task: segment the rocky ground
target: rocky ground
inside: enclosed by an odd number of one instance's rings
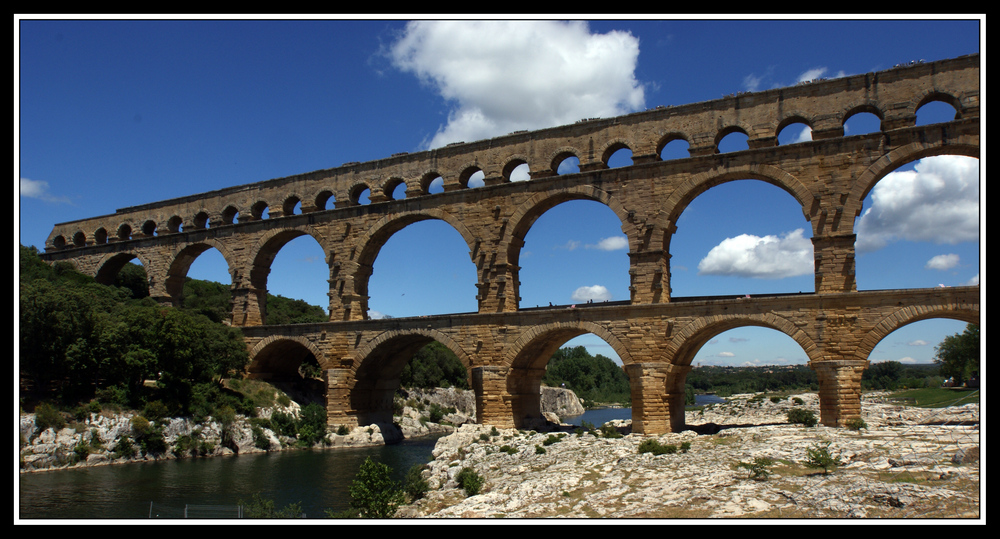
[[[819,417],[817,395],[801,394],[802,404],[742,396],[699,412],[689,412],[686,421],[692,430],[657,436],[631,435],[628,421],[619,423],[622,438],[607,438],[598,433],[575,433],[567,426],[564,434],[508,430],[492,431],[490,427],[467,423],[439,441],[425,475],[431,488],[426,497],[397,511],[397,518],[547,518],[696,519],[735,518],[780,519],[976,519],[980,518],[979,405],[930,410],[888,404],[877,396],[866,396],[862,408],[866,428],[858,430],[789,424],[786,412],[795,405],[811,410]],[[467,496],[454,479],[462,468],[472,468],[484,481],[480,494]],[[827,472],[808,466],[810,452],[824,449],[841,463]],[[639,452],[640,443],[651,438],[679,449],[673,454]],[[773,462],[753,479],[750,466],[760,456]]]

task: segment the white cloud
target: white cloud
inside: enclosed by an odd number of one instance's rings
[[[587,249],[596,249],[606,251],[611,251],[624,249],[628,249],[628,239],[624,236],[613,236],[600,240],[596,245],[592,244],[585,245]]]
[[[896,240],[925,241],[941,244],[955,244],[961,242],[979,240],[979,163],[977,159],[959,156],[937,156],[919,160],[912,171],[892,172],[876,184],[871,193],[872,206],[864,211],[856,227],[857,237],[856,248],[858,252],[870,252]]]
[[[575,290],[571,297],[573,301],[580,302],[584,302],[589,300],[598,301],[609,301],[613,297],[606,287],[599,285],[595,285],[593,286],[584,286]]]
[[[698,265],[699,274],[710,275],[730,275],[755,278],[776,279],[813,273],[813,249],[812,242],[803,236],[803,229],[798,229],[778,237],[772,235],[761,237],[745,234],[724,240],[717,246],[711,249],[708,254]]]
[[[52,195],[49,191],[49,186],[47,182],[38,180],[33,180],[26,178],[20,178],[19,187],[19,195],[22,197],[34,198],[49,202],[58,202],[67,203],[70,201],[65,197],[59,197]]]
[[[415,21],[408,23],[401,38],[392,45],[390,56],[397,69],[415,74],[421,81],[435,89],[452,107],[447,120],[427,146],[433,148],[452,142],[480,140],[522,129],[530,130],[572,123],[582,118],[616,116],[644,108],[644,90],[635,77],[639,48],[639,39],[627,32],[615,31],[604,34],[592,34],[586,22],[532,21],[456,21]]]
[[[946,270],[950,269],[958,265],[959,261],[959,255],[955,254],[936,255],[928,261],[925,266],[927,269]]]
[[[808,70],[799,76],[796,82],[803,82],[821,78],[827,70],[825,66]]]

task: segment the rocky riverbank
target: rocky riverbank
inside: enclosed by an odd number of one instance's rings
[[[37,430],[34,414],[21,414],[19,421],[20,444],[19,467],[21,473],[63,469],[73,467],[106,465],[180,458],[223,456],[295,449],[297,439],[277,434],[272,428],[262,427],[249,418],[237,416],[230,426],[213,419],[197,422],[184,418],[169,418],[151,423],[162,435],[162,451],[143,452],[137,443],[133,419],[138,416],[134,411],[93,413],[80,420],[68,420],[65,428]],[[375,424],[352,429],[347,433],[329,432],[322,443],[330,448],[371,446],[397,442],[403,439],[453,432],[459,426],[475,422],[475,402],[473,391],[440,388],[431,390],[405,390],[400,392],[400,412],[391,424]],[[582,413],[583,409],[573,392],[556,388],[543,388],[542,410],[565,417]],[[301,408],[293,401],[289,406],[259,409],[257,416],[266,419],[279,412],[297,416]],[[124,440],[130,443],[118,445]]]
[[[616,422],[622,437],[610,438],[599,432],[580,433],[565,425],[562,433],[507,430],[494,431],[488,426],[467,424],[439,440],[424,475],[432,488],[424,498],[397,511],[396,518],[543,518],[704,519],[725,518],[832,519],[848,518],[933,519],[980,519],[979,405],[970,405],[933,410],[893,405],[877,395],[866,396],[862,405],[865,427],[858,430],[788,423],[788,411],[795,406],[819,414],[816,394],[801,394],[776,402],[748,395],[731,399],[729,403],[687,413],[686,421],[692,430],[656,436],[632,435],[629,421]],[[455,478],[462,469],[471,468],[484,480],[479,494],[468,496],[458,485]],[[639,451],[650,439],[676,451],[659,454]],[[840,464],[823,469],[809,467],[826,455]]]

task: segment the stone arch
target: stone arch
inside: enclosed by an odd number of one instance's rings
[[[841,127],[845,126],[848,121],[854,116],[861,113],[870,113],[876,116],[881,122],[885,122],[885,115],[879,103],[873,100],[855,101],[845,108],[840,120]]]
[[[152,295],[154,269],[151,260],[141,251],[127,252],[108,254],[102,256],[96,265],[96,269],[93,276],[98,283],[106,285],[113,284],[115,277],[124,266],[134,258],[139,260],[142,265],[147,271],[147,278],[150,282],[151,294]]]
[[[714,149],[714,153],[719,154],[720,152],[719,146],[723,139],[732,134],[737,133],[741,133],[747,136],[748,141],[755,138],[755,130],[749,125],[742,121],[738,121],[720,128],[717,132],[713,142]]]
[[[963,115],[962,99],[949,93],[934,89],[926,92],[922,95],[915,97],[910,103],[914,106],[907,111],[912,115],[916,115],[918,110],[922,107],[932,102],[942,102],[952,106],[955,110],[955,120],[961,119]]]
[[[691,140],[689,136],[681,132],[672,131],[663,134],[656,143],[655,152],[657,160],[661,160],[660,156],[667,145],[675,141],[682,141],[687,143],[691,147]]]
[[[722,332],[741,327],[752,326],[770,328],[786,335],[798,343],[811,361],[822,359],[816,344],[808,334],[792,322],[773,313],[760,313],[758,314],[731,314],[708,317],[700,317],[686,324],[672,335],[664,354],[674,365],[690,365],[697,352],[708,340]]]
[[[447,334],[438,330],[429,328],[413,328],[409,329],[396,329],[385,331],[369,341],[363,347],[356,349],[352,355],[351,368],[352,374],[357,374],[367,358],[373,354],[375,350],[391,341],[412,336],[420,336],[428,342],[432,340],[440,343],[453,352],[466,368],[470,369],[474,366],[471,358],[460,344]]]
[[[247,369],[248,378],[270,378],[276,375],[290,377],[294,374],[297,375],[299,366],[307,358],[307,354],[312,354],[321,366],[327,363],[326,356],[313,342],[306,338],[298,336],[270,335],[255,344],[248,352],[249,359]],[[293,356],[290,361],[276,361],[271,359],[276,354],[281,354],[286,357]]]
[[[699,195],[711,188],[732,181],[750,179],[760,180],[780,188],[790,194],[802,207],[803,216],[807,221],[811,220],[811,206],[814,200],[814,195],[798,178],[775,166],[764,164],[754,164],[709,171],[694,175],[677,188],[665,204],[666,227],[672,228],[688,205]],[[664,238],[664,249],[670,242]],[[663,229],[668,235],[672,230]]]
[[[227,205],[221,213],[222,224],[226,225],[230,225],[235,223],[239,210],[236,206],[232,205]]]
[[[508,368],[514,368],[521,358],[522,353],[540,339],[551,337],[561,341],[556,349],[570,339],[577,336],[592,333],[608,343],[617,354],[624,364],[631,364],[633,360],[628,348],[612,333],[603,326],[589,321],[573,321],[569,322],[555,322],[533,327],[517,338],[503,353],[501,365]]]
[[[486,171],[476,162],[472,162],[461,168],[461,172],[459,173],[458,182],[461,188],[469,188],[469,182],[472,176],[477,173],[482,172],[485,178]]]
[[[506,157],[501,166],[501,170],[502,182],[506,183],[511,181],[511,176],[516,168],[523,164],[528,165],[529,163],[527,157],[521,154],[517,154]]]
[[[375,260],[383,247],[393,234],[414,223],[435,218],[447,223],[458,232],[465,241],[470,253],[470,263],[474,263],[474,254],[478,247],[477,238],[465,225],[462,221],[451,214],[438,208],[429,208],[411,213],[386,215],[370,226],[364,235],[356,242],[356,273],[353,277],[354,294],[361,299],[360,312],[367,319],[368,301],[368,284]]]
[[[73,245],[77,247],[84,247],[87,243],[87,238],[86,233],[81,230],[77,230],[79,231],[75,232],[72,238]]]
[[[388,200],[394,200],[393,196],[396,189],[401,185],[406,185],[405,179],[394,176],[386,180],[382,185],[382,193],[386,198]]]
[[[120,224],[116,231],[116,237],[118,241],[125,241],[131,239],[132,232],[132,228],[131,223],[127,221]]]
[[[584,164],[577,149],[573,147],[561,147],[551,153],[548,166],[553,174],[558,174],[558,169],[560,164],[567,159],[574,157],[578,159],[582,167]]]
[[[546,211],[561,203],[573,200],[591,200],[604,204],[616,214],[621,222],[621,229],[628,239],[630,250],[636,249],[640,240],[636,229],[628,225],[630,218],[630,213],[617,198],[606,192],[590,185],[582,185],[556,191],[537,193],[518,207],[510,217],[508,226],[498,248],[498,253],[506,253],[506,263],[512,270],[512,280],[515,286],[512,296],[518,298],[518,273],[517,269],[520,257],[520,251],[524,243],[524,239],[534,222]]]
[[[903,326],[919,321],[937,318],[947,318],[969,323],[980,324],[980,310],[977,305],[952,304],[933,308],[910,306],[901,308],[879,321],[867,332],[855,351],[854,359],[867,361],[870,354],[882,339]]]
[[[609,162],[612,156],[620,150],[625,149],[634,152],[635,144],[630,140],[620,137],[616,137],[609,140],[604,144],[600,154],[601,155],[600,160],[605,168],[609,168]]]
[[[295,209],[296,205],[300,205],[302,201],[300,197],[295,194],[289,194],[285,199],[282,205],[282,216],[290,216],[295,214]],[[301,211],[301,205],[300,208]]]
[[[234,256],[226,244],[213,238],[207,238],[198,242],[186,244],[172,254],[164,275],[163,292],[175,303],[179,301],[182,295],[184,280],[193,262],[202,254],[210,248],[214,248],[220,252],[226,262],[231,279],[235,282],[235,269]]]
[[[420,177],[419,184],[420,194],[425,195],[430,193],[430,184],[439,177],[443,178],[443,174],[442,174],[436,170],[429,170]]]
[[[349,201],[351,205],[361,205],[360,196],[365,190],[369,190],[369,198],[373,192],[371,186],[364,182],[358,182],[351,186],[349,190]]]
[[[390,330],[380,334],[363,347],[355,351],[351,369],[350,384],[348,400],[350,413],[356,416],[357,424],[392,423],[393,397],[400,384],[400,376],[405,365],[419,349],[433,341],[437,341],[451,350],[468,369],[471,364],[470,358],[458,343],[442,332],[430,329],[413,328],[408,330]]]
[[[316,195],[313,199],[314,206],[319,210],[325,210],[327,204],[333,197],[335,202],[334,194],[331,190],[327,189],[321,189]]]
[[[845,204],[844,215],[860,216],[864,200],[868,194],[881,179],[894,170],[910,162],[927,157],[939,155],[957,155],[980,159],[980,147],[978,141],[970,142],[960,140],[936,144],[917,142],[911,143],[894,149],[879,159],[865,170],[853,184]],[[848,225],[853,229],[854,224],[852,220],[848,220]]]
[[[301,227],[273,229],[267,231],[260,237],[250,250],[246,260],[246,266],[230,266],[233,279],[233,286],[248,291],[247,301],[256,303],[256,307],[246,307],[250,312],[260,312],[260,323],[266,323],[266,306],[267,280],[274,258],[287,243],[299,237],[308,235],[319,244],[325,255],[325,261],[329,266],[329,250],[322,240],[323,236],[319,234],[308,224]]]

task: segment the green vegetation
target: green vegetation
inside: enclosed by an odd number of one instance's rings
[[[391,479],[392,469],[387,465],[373,461],[369,456],[361,466],[349,488],[350,500],[350,508],[340,513],[336,513],[328,511],[327,515],[333,518],[391,518],[398,507],[404,503],[405,499],[403,489]]]
[[[183,309],[164,308],[148,297],[135,298],[137,294],[132,288],[100,285],[63,262],[50,266],[39,259],[36,249],[22,247],[20,251],[20,370],[31,398],[74,405],[95,398],[118,405],[139,408],[148,400],[160,400],[174,411],[184,414],[204,413],[209,410],[198,409],[200,399],[219,398],[223,392],[218,381],[242,370],[247,360],[246,347],[238,330],[219,324],[200,314]],[[145,380],[158,380],[155,389],[144,386]]]
[[[473,468],[464,467],[456,476],[457,485],[464,490],[467,496],[473,496],[478,494],[483,486],[484,480]]]
[[[739,367],[703,366],[692,369],[688,374],[686,380],[687,397],[686,402],[692,405],[695,394],[712,393],[721,397],[727,397],[734,394],[808,390],[814,391],[818,389],[818,381],[814,371],[804,364],[785,367]]]
[[[748,470],[748,478],[757,481],[763,481],[767,480],[771,473],[770,468],[773,464],[773,460],[767,457],[756,457],[749,463],[741,462],[737,464],[737,468],[742,468]]]
[[[838,466],[843,465],[839,457],[830,453],[829,447],[830,443],[828,442],[822,445],[816,445],[807,449],[807,460],[804,464],[811,468],[817,468],[822,470],[823,475],[827,475]]]
[[[957,386],[973,380],[978,387],[980,352],[980,346],[979,325],[969,323],[963,333],[946,337],[936,348],[935,363],[940,366],[940,374],[945,377],[953,378]]]
[[[623,369],[612,360],[602,355],[593,356],[582,346],[562,348],[556,351],[548,363],[541,383],[553,387],[561,387],[564,383],[566,388],[571,390],[588,405],[592,403],[618,403],[626,406],[630,405],[630,388],[628,378]]]
[[[810,427],[815,426],[818,421],[812,411],[802,408],[791,408],[787,413],[787,418],[789,423],[800,424]]]
[[[243,507],[243,518],[276,518],[280,519],[297,518],[302,518],[303,512],[300,503],[291,504],[280,510],[276,510],[274,501],[263,497],[260,493],[255,493],[248,503],[240,499],[237,504]]]
[[[891,399],[903,401],[914,406],[930,408],[936,408],[948,406],[958,406],[970,403],[978,403],[980,397],[978,389],[942,388],[927,388],[923,389],[915,389],[896,392],[891,395]]]
[[[467,371],[465,367],[452,351],[439,342],[434,341],[421,348],[405,366],[401,375],[401,387],[423,388],[454,387],[461,389],[469,389]]]

